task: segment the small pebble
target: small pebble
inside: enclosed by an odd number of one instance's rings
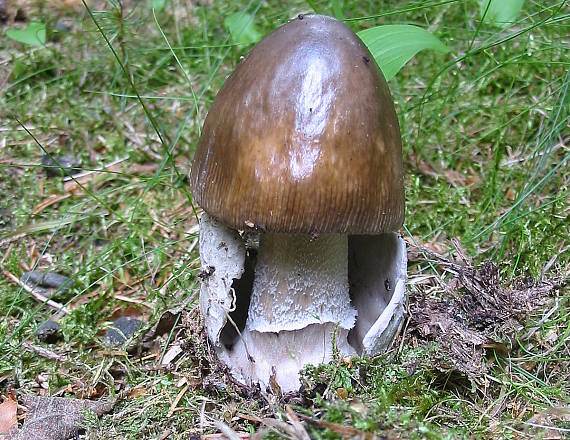
[[[42,159],[42,165],[47,175],[51,177],[66,176],[75,174],[81,171],[81,163],[78,159],[71,156],[63,155],[65,156],[56,156],[43,154]]]
[[[116,346],[122,344],[139,330],[142,324],[142,321],[133,317],[124,316],[117,319],[113,323],[107,330],[103,339],[104,346]]]
[[[55,343],[61,337],[60,330],[60,325],[56,322],[52,320],[46,320],[37,327],[35,334],[39,341],[44,343],[51,344]]]

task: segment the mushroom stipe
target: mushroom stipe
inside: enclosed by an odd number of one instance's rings
[[[406,293],[406,247],[398,232],[404,220],[404,203],[401,140],[398,122],[387,84],[368,50],[348,27],[328,16],[303,15],[282,26],[256,45],[224,84],[208,113],[190,173],[192,196],[203,209],[200,226],[200,252],[202,268],[200,300],[206,331],[219,357],[239,381],[266,389],[275,381],[283,392],[299,389],[299,372],[305,365],[331,361],[334,347],[344,356],[380,353],[388,348],[403,322]]]

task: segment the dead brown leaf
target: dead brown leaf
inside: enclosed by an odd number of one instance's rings
[[[16,402],[10,398],[7,398],[0,406],[0,434],[5,434],[9,433],[11,429],[17,425],[17,410],[18,406]]]
[[[149,393],[147,389],[144,387],[141,386],[134,388],[127,392],[125,396],[125,397],[133,399],[147,395]]]
[[[94,401],[54,397],[25,396],[22,401],[27,409],[24,425],[17,432],[13,438],[15,440],[66,440],[77,435],[84,419],[84,411],[91,411],[100,416],[110,411],[114,405],[114,401]]]

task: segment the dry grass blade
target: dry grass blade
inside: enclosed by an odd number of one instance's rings
[[[230,440],[242,440],[250,438],[249,433],[238,433],[236,432],[226,424],[220,421],[216,421],[215,426],[220,430],[224,437]],[[214,434],[214,436],[203,436],[209,439],[216,438],[217,434]]]
[[[310,417],[300,414],[297,416],[316,428],[324,429],[328,429],[339,435],[343,438],[355,438],[367,440],[375,440],[381,438],[385,440],[394,440],[398,437],[385,437],[387,436],[378,437],[376,434],[360,430],[356,428],[322,420],[316,420]]]
[[[66,356],[60,355],[46,348],[42,347],[32,344],[24,342],[21,346],[26,350],[51,361],[64,362],[68,360]]]
[[[297,438],[300,440],[310,440],[310,437],[306,431],[304,427],[295,413],[289,405],[285,405],[285,410],[289,421],[294,427],[297,434]]]
[[[264,425],[275,430],[283,432],[291,438],[301,440],[298,435],[297,430],[291,425],[285,422],[272,418],[262,418],[261,421]]]
[[[186,384],[183,388],[178,394],[175,399],[172,403],[167,414],[167,417],[170,418],[173,414],[178,404],[184,395],[187,391],[189,387],[189,384]]]

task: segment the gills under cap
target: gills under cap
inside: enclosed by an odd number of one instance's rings
[[[402,157],[399,125],[386,81],[367,48],[347,26],[332,18],[318,15],[304,15],[297,18],[277,29],[255,46],[227,80],[215,99],[207,116],[191,170],[191,191],[195,201],[207,212],[235,230],[253,226],[269,232],[374,234],[397,230],[404,221],[404,203]]]

